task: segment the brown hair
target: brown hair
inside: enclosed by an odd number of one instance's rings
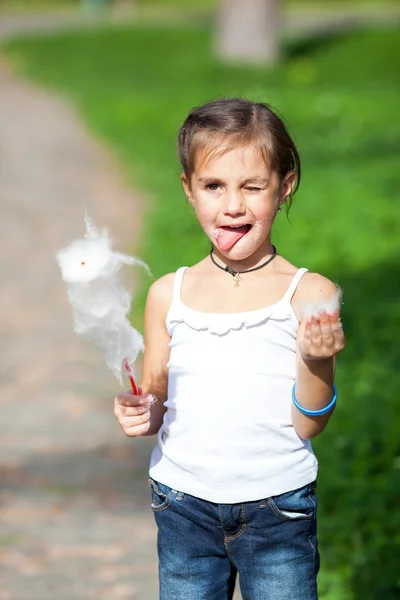
[[[235,147],[244,146],[254,143],[260,150],[266,162],[278,175],[281,181],[289,171],[296,171],[296,183],[293,191],[286,203],[287,212],[293,201],[292,196],[299,187],[301,175],[301,165],[298,151],[283,122],[267,104],[261,103],[255,103],[246,99],[234,98],[228,98],[210,102],[195,109],[189,114],[179,132],[177,150],[182,169],[189,181],[193,173],[196,154],[200,151],[205,151],[209,154],[214,153],[223,153]]]

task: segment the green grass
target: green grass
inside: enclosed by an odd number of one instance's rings
[[[400,383],[400,205],[397,197],[400,186],[400,118],[398,65],[396,57],[400,55],[400,34],[395,30],[364,32],[296,43],[286,48],[286,59],[277,69],[226,67],[217,63],[210,53],[210,33],[195,26],[191,29],[135,28],[94,31],[50,39],[12,42],[5,51],[18,70],[57,90],[77,105],[88,124],[118,153],[130,182],[148,193],[144,229],[139,252],[157,276],[202,258],[209,247],[180,191],[179,167],[175,154],[175,140],[180,124],[190,108],[212,98],[238,94],[270,103],[285,115],[303,158],[304,179],[291,213],[291,225],[280,215],[273,236],[279,251],[294,263],[321,272],[341,284],[344,292],[343,319],[349,345],[338,363],[339,404],[328,430],[314,444],[320,463],[320,536],[324,557],[321,591],[322,600],[393,600],[400,595],[397,560],[400,548],[400,514],[397,507],[400,487],[399,397]],[[141,312],[147,281],[136,311]]]
[[[341,10],[345,8],[358,7],[373,7],[384,9],[387,7],[393,7],[398,4],[397,0],[286,0],[286,5],[291,8],[295,8],[311,10],[315,9],[322,10],[327,9],[332,10],[336,9]],[[83,0],[0,0],[0,10],[10,11],[41,10],[69,8],[79,7],[83,2]],[[178,8],[181,10],[191,10],[195,9],[206,10],[215,10],[218,6],[220,0],[131,0],[132,6],[136,6],[142,8]],[[109,0],[110,7],[114,4],[112,0]]]

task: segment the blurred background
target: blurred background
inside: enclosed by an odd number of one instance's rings
[[[55,251],[83,233],[84,206],[99,225],[107,225],[119,249],[141,255],[156,277],[203,258],[209,247],[184,200],[175,150],[177,131],[190,109],[210,99],[239,95],[271,104],[283,116],[297,144],[303,163],[303,179],[288,221],[282,214],[276,222],[273,239],[280,252],[294,263],[322,273],[339,284],[344,294],[343,319],[348,345],[338,361],[337,378],[340,400],[328,429],[312,443],[320,464],[319,482],[320,600],[394,600],[400,598],[400,415],[400,205],[400,73],[400,7],[398,1],[356,0],[5,0],[0,0],[0,310],[2,341],[0,352],[0,561],[0,600],[157,599],[155,528],[148,504],[147,467],[152,439],[127,440],[113,417],[112,398],[120,389],[97,352],[73,337],[71,316],[54,257]],[[132,320],[140,330],[149,278],[136,270]]]

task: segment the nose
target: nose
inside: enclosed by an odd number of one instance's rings
[[[224,214],[231,216],[237,216],[245,213],[245,209],[244,200],[242,195],[240,191],[232,190],[228,190],[225,192],[224,199],[223,210]]]

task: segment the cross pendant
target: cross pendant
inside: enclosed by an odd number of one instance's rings
[[[234,286],[237,287],[235,288],[239,287],[240,283],[242,280],[242,278],[239,272],[238,273],[237,271],[233,277]]]

